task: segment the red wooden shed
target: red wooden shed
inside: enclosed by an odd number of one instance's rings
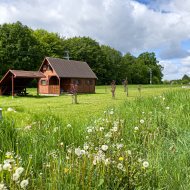
[[[86,62],[77,61],[71,60],[67,60],[56,58],[46,57],[43,62],[38,72],[42,72],[45,76],[45,78],[41,78],[38,85],[39,87],[39,94],[54,95],[59,95],[64,92],[68,92],[70,91],[71,83],[75,83],[78,84],[78,92],[81,93],[95,93],[95,84],[97,77]]]

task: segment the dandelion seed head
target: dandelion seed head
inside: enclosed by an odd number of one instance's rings
[[[75,150],[75,154],[78,156],[81,156],[81,149],[80,148],[76,148]]]
[[[3,166],[3,170],[7,170],[10,171],[12,167],[10,163],[5,163]]]
[[[143,162],[143,167],[145,168],[149,167],[149,163],[146,161]]]
[[[71,124],[67,124],[67,128],[71,128],[73,126]]]
[[[101,148],[103,151],[107,151],[108,147],[108,145],[102,145]]]
[[[13,182],[14,181],[18,181],[20,177],[21,176],[17,173],[14,173],[12,177]]]
[[[135,127],[134,130],[137,131],[140,129],[137,127]]]
[[[21,188],[24,189],[28,186],[29,182],[29,180],[27,178],[26,180],[22,180],[20,184]]]
[[[16,169],[15,173],[19,174],[20,175],[23,173],[24,169],[23,167],[20,167]]]
[[[121,170],[123,169],[123,164],[122,163],[118,163],[117,168]]]

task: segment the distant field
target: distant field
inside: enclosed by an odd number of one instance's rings
[[[25,97],[14,97],[13,100],[11,96],[7,97],[4,96],[0,97],[0,105],[3,109],[3,115],[7,116],[11,116],[15,115],[14,119],[20,121],[16,125],[19,127],[23,127],[30,124],[30,122],[33,122],[33,114],[43,115],[46,119],[50,113],[60,117],[64,119],[64,121],[71,122],[76,121],[83,119],[84,123],[91,118],[93,119],[102,114],[105,109],[111,108],[120,106],[125,100],[133,100],[140,96],[138,89],[138,85],[129,85],[129,96],[127,97],[123,89],[123,86],[117,86],[116,91],[116,98],[112,99],[110,90],[110,86],[96,86],[96,94],[78,94],[78,105],[72,104],[71,97],[70,95],[65,94],[58,97],[41,96],[37,97],[36,94],[36,89],[28,89],[29,96]],[[180,88],[179,86],[149,85],[141,85],[141,96],[144,97],[152,96],[161,94],[168,91]],[[15,113],[10,113],[5,111],[10,107],[18,111]]]

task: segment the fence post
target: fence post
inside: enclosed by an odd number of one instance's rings
[[[2,108],[0,108],[0,121],[2,118]]]

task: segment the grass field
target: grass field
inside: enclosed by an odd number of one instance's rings
[[[33,114],[43,115],[44,118],[47,118],[49,114],[54,114],[58,117],[63,118],[65,122],[77,122],[83,120],[84,123],[90,119],[90,117],[93,121],[96,117],[102,115],[103,111],[109,108],[118,107],[126,100],[133,100],[138,97],[139,97],[138,86],[132,85],[129,88],[129,97],[126,96],[122,86],[117,86],[116,93],[116,98],[113,100],[111,96],[110,87],[100,86],[96,86],[96,94],[79,94],[78,99],[79,105],[72,104],[71,97],[70,95],[63,95],[59,97],[44,97],[46,96],[40,97],[36,96],[36,89],[28,89],[30,97],[15,97],[13,100],[12,97],[0,97],[0,105],[3,109],[4,115],[12,115],[14,114],[5,111],[10,107],[18,111],[13,115],[17,116],[14,118],[19,120],[18,127],[23,127],[29,125],[33,122]],[[146,85],[142,86],[141,95],[143,97],[147,97],[149,96],[162,94],[164,92],[179,88],[180,87],[174,86],[162,86]]]
[[[176,86],[150,86],[142,86],[141,97],[136,86],[129,86],[129,97],[125,96],[122,86],[117,86],[116,95],[116,99],[112,99],[109,87],[97,87],[96,94],[82,95],[78,94],[78,100],[79,104],[71,104],[71,97],[67,95],[63,95],[59,97],[40,97],[34,96],[35,92],[34,89],[30,89],[31,97],[0,97],[0,105],[3,109],[3,120],[0,121],[0,189],[7,187],[10,189],[30,189],[67,190],[84,189],[109,190],[158,189],[174,190],[183,189],[190,189],[189,183],[190,179],[190,106],[189,102],[190,96],[189,89],[182,89]],[[7,111],[8,108],[12,108],[16,111]]]

